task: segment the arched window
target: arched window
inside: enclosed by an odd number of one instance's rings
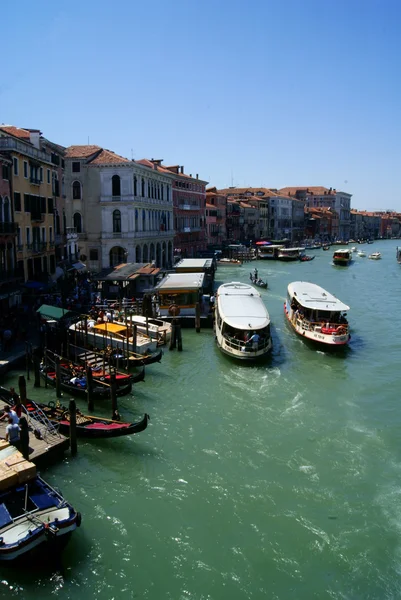
[[[78,181],[74,181],[72,185],[72,189],[73,197],[74,200],[79,199],[81,199],[81,183]]]
[[[138,216],[138,211],[136,208],[135,213],[135,230],[136,232],[139,231],[138,218],[139,214]]]
[[[134,176],[134,181],[133,179],[134,187],[134,196],[138,195],[137,194],[137,178],[138,177]]]
[[[146,217],[145,210],[143,210],[142,213],[142,222],[143,220],[142,229],[144,231],[146,231]]]
[[[144,178],[142,178],[141,185],[141,196],[144,197],[145,195],[145,182]]]
[[[169,203],[170,200],[170,189],[167,185],[166,192],[166,198]]]
[[[113,213],[113,233],[121,233],[121,214],[120,210],[114,210]]]
[[[4,211],[3,215],[4,217],[3,219],[5,223],[11,222],[10,221],[11,217],[10,210],[10,203],[8,197],[5,197],[4,202]]]
[[[148,180],[148,197],[151,197],[151,190],[150,183]]]
[[[161,200],[164,200],[164,186],[165,185],[161,184]]]
[[[121,180],[119,176],[120,175],[113,175],[112,180],[112,196],[116,196],[117,197],[121,196]]]
[[[0,222],[3,222],[3,200],[1,196],[0,197]]]
[[[82,217],[80,213],[76,212],[73,217],[74,227],[75,228],[77,233],[82,233]]]

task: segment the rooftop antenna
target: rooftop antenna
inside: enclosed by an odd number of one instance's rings
[[[233,178],[233,172],[231,169],[231,187],[234,187]]]
[[[133,148],[131,148],[131,160],[133,160]]]
[[[88,134],[88,145],[90,145],[90,139]]]

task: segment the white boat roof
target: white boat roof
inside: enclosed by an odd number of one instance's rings
[[[272,245],[268,245],[258,246],[259,251],[260,250],[266,250],[270,249],[283,248],[284,250],[284,246],[275,244],[270,244]]]
[[[192,258],[188,259],[182,259],[173,267],[177,270],[178,269],[207,269],[211,268],[213,263],[213,259],[207,258]]]
[[[218,289],[217,294],[217,301],[219,313],[224,322],[235,329],[250,330],[256,330],[264,328],[270,324],[270,318],[268,312],[259,292],[251,285],[238,282],[232,282],[221,285]]]
[[[284,247],[280,249],[282,250],[280,251],[284,252],[299,251],[304,251],[305,249],[305,247],[300,247],[284,248]]]
[[[308,282],[297,281],[289,284],[288,287],[288,293],[291,298],[295,296],[300,305],[306,308],[314,310],[341,311],[347,311],[351,308],[337,298],[316,284]]]
[[[170,289],[174,290],[181,289],[192,289],[197,290],[202,288],[204,280],[205,274],[203,273],[175,273],[166,275],[157,287],[158,290],[162,291],[166,291]]]
[[[348,249],[339,249],[334,251],[334,254],[348,254],[352,251]]]

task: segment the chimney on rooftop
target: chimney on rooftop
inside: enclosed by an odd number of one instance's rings
[[[197,175],[196,173],[196,179],[200,178],[199,177],[198,173]]]
[[[35,148],[40,149],[40,132],[38,131],[30,131],[29,134],[31,143]]]
[[[180,166],[180,173],[183,174],[184,174],[184,166]]]

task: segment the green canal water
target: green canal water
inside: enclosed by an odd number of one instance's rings
[[[401,597],[401,499],[400,318],[401,266],[395,262],[396,241],[385,241],[362,247],[367,252],[382,251],[381,262],[357,257],[348,269],[331,266],[332,252],[316,251],[312,263],[257,262],[260,275],[268,278],[269,290],[261,291],[272,318],[274,350],[270,362],[260,366],[245,366],[232,361],[217,350],[212,331],[183,331],[184,352],[166,351],[161,364],[148,366],[145,382],[137,384],[133,396],[119,399],[120,413],[128,420],[147,412],[152,416],[149,428],[137,436],[106,441],[80,442],[77,458],[66,457],[63,462],[41,473],[49,482],[59,487],[83,515],[81,528],[76,531],[63,555],[62,566],[37,569],[0,567],[0,595],[7,598],[142,599],[152,600],[333,599],[396,599]],[[352,307],[348,314],[353,336],[347,353],[326,353],[309,347],[289,329],[283,318],[283,303],[288,282],[304,279],[321,285]],[[217,283],[233,280],[246,282],[253,264],[218,269]],[[53,390],[34,390],[30,380],[28,390],[30,397],[46,401],[54,398]],[[15,386],[19,372],[12,372],[3,384]],[[98,403],[97,412],[109,416],[110,410]]]

